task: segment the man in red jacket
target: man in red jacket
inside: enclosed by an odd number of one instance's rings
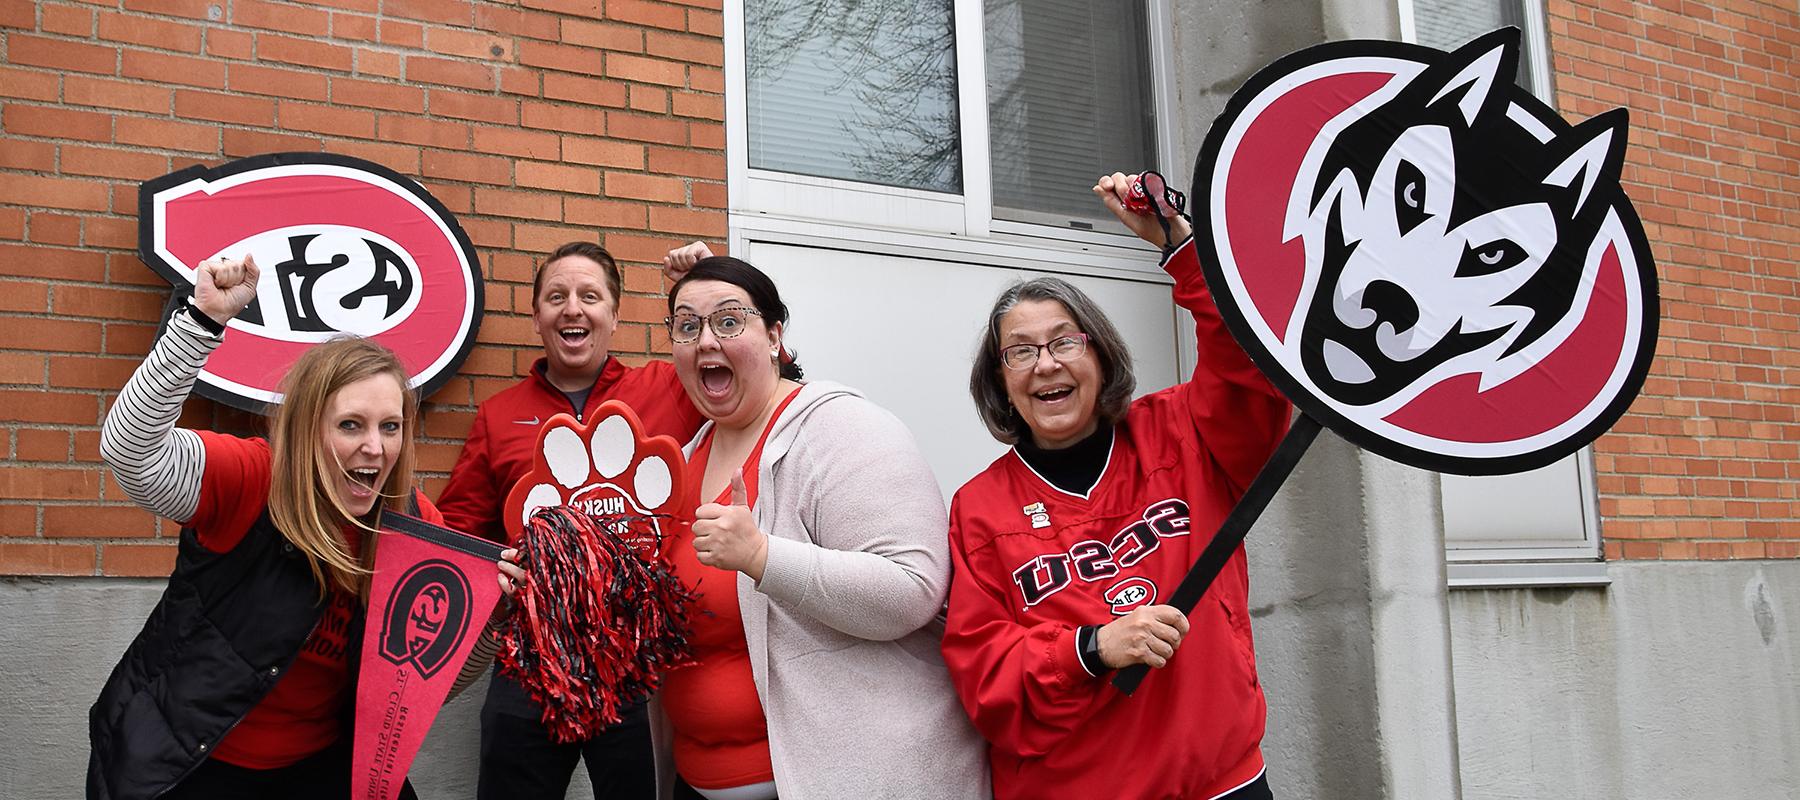
[[[686,443],[704,421],[684,392],[671,364],[657,361],[633,369],[608,353],[620,302],[621,276],[613,257],[597,244],[577,241],[561,246],[544,261],[534,278],[533,327],[543,341],[544,354],[520,382],[482,402],[439,505],[448,527],[503,542],[502,506],[513,484],[531,469],[536,438],[542,423],[556,413],[569,413],[584,421],[608,398],[629,404],[651,435],[664,434]],[[652,798],[655,784],[647,721],[641,704],[624,712],[623,720],[586,741],[564,745],[553,742],[541,722],[541,710],[516,683],[494,673],[482,713],[481,754],[478,798],[563,799],[576,762],[585,758],[597,798]]]

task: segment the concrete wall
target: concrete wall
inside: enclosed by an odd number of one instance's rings
[[[1693,798],[1800,798],[1800,582],[1800,563],[1789,561],[1618,563],[1609,566],[1610,588],[1460,591],[1450,592],[1462,782],[1466,800],[1506,800],[1551,797],[1664,799]]]
[[[1326,432],[1317,441],[1245,541],[1251,574],[1251,608],[1259,674],[1270,706],[1264,745],[1269,779],[1277,797],[1383,797],[1379,745],[1372,731],[1376,696],[1369,668],[1375,657],[1366,563],[1368,548],[1359,520],[1363,499],[1358,483],[1331,478],[1358,469],[1355,449]]]
[[[1462,796],[1471,800],[1558,798],[1800,798],[1800,629],[1800,562],[1664,562],[1615,564],[1606,589],[1462,590],[1448,593]],[[1272,702],[1266,752],[1278,797],[1397,797],[1382,766],[1393,731],[1381,731],[1372,597],[1362,567],[1371,549],[1344,508],[1362,509],[1364,490],[1335,476],[1360,473],[1366,458],[1328,435],[1319,441],[1251,537],[1253,605],[1261,677]],[[7,578],[0,583],[0,733],[0,798],[79,797],[86,760],[86,709],[160,591],[159,581]],[[415,783],[425,797],[472,797],[480,686],[444,709],[414,768]]]

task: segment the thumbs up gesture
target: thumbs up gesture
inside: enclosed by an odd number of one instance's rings
[[[729,504],[708,503],[698,507],[692,529],[697,559],[700,563],[717,568],[743,572],[754,580],[760,581],[767,558],[767,537],[756,525],[750,508],[742,468],[732,474]]]

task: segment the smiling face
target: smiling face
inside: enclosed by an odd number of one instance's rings
[[[355,517],[367,514],[380,499],[379,490],[386,483],[404,444],[404,390],[392,375],[379,374],[345,385],[327,399],[319,429],[322,479]]]
[[[547,377],[552,384],[565,391],[577,391],[591,386],[609,354],[610,340],[617,326],[617,298],[612,295],[602,266],[587,256],[567,255],[542,267],[541,285],[534,302],[533,326],[543,342],[547,366]]]
[[[676,370],[691,401],[702,414],[724,428],[743,428],[754,424],[773,403],[780,376],[771,355],[778,351],[782,327],[779,323],[767,325],[759,315],[748,314],[741,333],[732,338],[720,339],[710,324],[703,326],[694,342],[672,345]],[[731,283],[713,280],[695,280],[681,286],[673,307],[675,315],[690,314],[704,317],[724,308],[756,309],[745,290]]]
[[[1097,400],[1105,376],[1094,348],[1086,348],[1079,357],[1065,363],[1040,350],[1035,364],[1022,370],[999,367],[1009,400],[1029,429],[1034,443],[1042,449],[1056,449],[1072,445],[1095,431],[1098,425]],[[1049,300],[1023,300],[998,320],[999,348],[1020,344],[1041,344],[1063,336],[1082,333],[1068,309],[1060,302]]]

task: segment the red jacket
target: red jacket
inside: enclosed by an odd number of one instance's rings
[[[1163,265],[1176,280],[1174,300],[1196,316],[1200,363],[1191,381],[1137,399],[1115,427],[1111,453],[1101,477],[1087,497],[1062,492],[1041,478],[1012,451],[960,488],[952,503],[950,529],[953,569],[943,653],[963,704],[988,742],[996,797],[1210,798],[1229,791],[1259,775],[1266,706],[1256,673],[1247,601],[1247,571],[1241,546],[1189,617],[1191,629],[1167,667],[1152,671],[1132,697],[1110,687],[1111,673],[1092,677],[1081,667],[1073,629],[1084,624],[1104,624],[1138,606],[1165,602],[1276,446],[1288,425],[1290,406],[1229,336],[1205,286],[1191,240]]]
[[[526,378],[480,404],[474,422],[438,504],[447,527],[500,542],[506,541],[501,512],[507,494],[516,482],[532,468],[535,440],[542,423],[556,413],[573,413],[584,422],[603,401],[616,398],[630,406],[651,435],[668,435],[685,445],[704,420],[690,402],[670,363],[654,361],[637,368],[626,367],[615,358],[608,358],[581,410],[573,408],[567,396],[544,378],[545,361],[539,358]]]

